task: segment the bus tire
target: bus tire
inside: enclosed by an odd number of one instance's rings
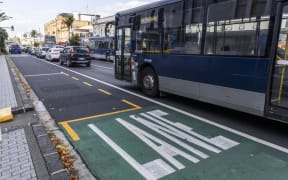
[[[159,95],[158,83],[158,79],[156,74],[152,68],[150,67],[145,67],[141,73],[141,77],[140,82],[141,90],[144,94],[149,96],[151,97],[155,97]]]

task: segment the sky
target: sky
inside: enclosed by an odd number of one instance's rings
[[[149,3],[157,1],[158,0],[48,0],[24,0],[0,0],[0,12],[5,12],[7,16],[11,16],[11,19],[0,22],[0,27],[9,27],[14,26],[14,32],[10,32],[10,28],[5,28],[11,37],[12,34],[13,36],[20,33],[30,32],[35,29],[39,32],[43,33],[44,29],[44,24],[49,22],[50,20],[55,19],[58,14],[65,12],[69,13],[76,12],[94,14],[98,14],[102,17],[113,15],[117,12],[123,10]]]

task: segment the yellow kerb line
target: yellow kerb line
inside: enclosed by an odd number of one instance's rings
[[[73,130],[69,124],[65,122],[61,123],[61,124],[63,127],[74,141],[79,141],[80,139],[80,138],[77,133]]]
[[[138,110],[142,108],[142,107],[135,104],[129,101],[125,100],[120,100],[123,102],[131,106],[133,106],[133,108],[125,109],[126,110],[121,110],[113,112],[107,113],[91,116],[70,120],[66,120],[68,121],[57,123],[61,125],[62,125],[70,136],[74,141],[79,141],[80,139],[76,132],[74,131],[68,123],[81,121],[90,119],[95,118],[107,116],[112,115],[118,114],[124,112],[132,111],[134,110]]]
[[[84,84],[91,87],[92,86],[94,86],[92,84],[85,82],[82,83]]]
[[[72,77],[72,79],[76,80],[80,80],[78,78],[74,77]]]
[[[102,89],[99,89],[97,90],[107,95],[113,95],[111,93],[107,91]]]

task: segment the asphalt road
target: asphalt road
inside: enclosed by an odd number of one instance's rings
[[[260,117],[244,113],[197,101],[169,94],[166,94],[159,98],[155,98],[156,101],[173,106],[180,109],[234,129],[276,144],[288,148],[288,124],[285,124]],[[78,116],[67,113],[70,116],[58,117],[57,109],[58,107],[58,112],[63,110],[58,106],[52,107],[52,104],[59,104],[56,102],[61,102],[65,101],[65,98],[81,104],[88,102],[91,97],[91,89],[81,85],[81,89],[85,89],[85,93],[80,89],[79,84],[72,80],[67,81],[62,78],[62,81],[53,82],[53,76],[44,77],[37,80],[37,78],[26,78],[36,92],[42,91],[44,94],[39,93],[37,94],[44,102],[44,103],[57,121],[67,120]],[[95,60],[93,60],[90,68],[83,67],[79,66],[70,68],[71,70],[96,79],[106,82],[135,93],[142,95],[136,87],[127,82],[114,79],[114,64],[110,62]],[[70,71],[58,67],[59,63],[55,62],[50,63],[42,59],[39,59],[29,55],[25,55],[19,56],[15,55],[11,57],[24,75],[39,74],[62,73],[60,72],[71,73]],[[75,90],[65,92],[65,97],[61,98],[56,94],[57,90],[51,90],[54,92],[48,93],[46,89],[40,86],[50,86],[50,90],[55,88],[57,84],[61,84],[64,89],[70,88]],[[77,113],[79,116],[95,114],[99,110],[94,109],[92,113],[87,110],[85,106],[80,108],[74,107],[72,109],[74,113],[77,108]],[[128,96],[132,99],[136,98],[106,86],[110,90],[117,93],[119,97],[124,97]],[[91,79],[88,79],[80,75],[80,77],[87,81],[91,82]],[[72,73],[72,75],[79,76],[79,74]],[[74,93],[76,88],[79,92]],[[52,99],[45,101],[48,97]],[[57,65],[58,66],[49,65],[51,64]],[[102,86],[102,85],[97,83],[97,85]],[[64,84],[60,83],[64,81]],[[54,86],[53,83],[57,83]],[[99,112],[102,112],[100,108]]]
[[[80,66],[69,68],[60,65],[56,62],[51,63],[28,55],[14,55],[10,57],[20,70],[38,97],[44,104],[51,115],[60,126],[73,144],[78,150],[87,165],[94,175],[104,179],[112,177],[122,179],[133,178],[138,179],[139,174],[147,178],[151,176],[159,178],[164,177],[182,179],[189,177],[191,171],[198,172],[195,176],[205,179],[212,179],[225,176],[232,177],[248,177],[255,176],[261,179],[274,178],[278,175],[282,178],[287,176],[288,169],[282,168],[277,173],[270,167],[279,167],[279,162],[288,163],[287,150],[280,147],[288,148],[288,125],[262,118],[189,99],[172,95],[165,95],[159,98],[151,99],[143,96],[138,89],[127,82],[119,81],[114,79],[113,63],[93,60],[91,67]],[[193,144],[200,139],[209,142],[213,147],[203,142],[196,144],[200,151],[194,151],[190,145],[181,142],[168,134],[172,131],[173,135],[183,138],[183,133],[191,133],[199,139],[190,140]],[[193,164],[185,162],[184,164],[172,157],[181,156]],[[181,148],[191,151],[199,157],[194,158],[184,152]],[[161,158],[167,159],[174,167],[168,165]],[[158,167],[160,174],[153,174]],[[236,162],[241,166],[233,167]],[[137,173],[133,170],[144,169]],[[192,163],[201,162],[196,166]],[[218,169],[212,172],[211,168]],[[229,166],[233,169],[225,169]],[[208,156],[210,160],[205,160]],[[203,174],[202,171],[209,172]],[[177,130],[171,126],[177,127]]]

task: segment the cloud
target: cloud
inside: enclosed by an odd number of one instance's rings
[[[103,17],[114,15],[118,12],[121,11],[136,7],[146,4],[150,2],[155,2],[155,0],[153,1],[149,0],[151,1],[142,2],[144,1],[131,0],[133,1],[123,2],[119,2],[115,3],[112,5],[106,5],[101,7],[101,8],[97,9],[97,12],[102,12],[98,14],[102,15],[100,16]]]

